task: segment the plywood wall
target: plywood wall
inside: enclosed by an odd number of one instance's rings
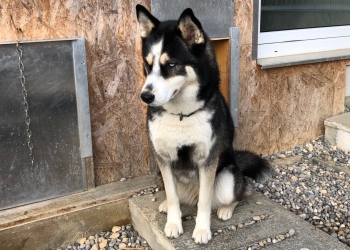
[[[350,61],[345,60],[263,70],[251,59],[252,43],[252,30],[253,0],[234,0],[235,15],[234,19],[235,25],[241,29],[240,69],[239,118],[239,126],[236,132],[236,141],[234,145],[238,148],[249,149],[262,154],[268,154],[282,150],[287,150],[295,146],[311,140],[320,135],[324,134],[324,128],[323,123],[326,118],[340,113],[344,111],[345,69]]]
[[[149,173],[149,151],[145,125],[145,108],[138,99],[143,80],[140,52],[140,39],[138,35],[138,27],[134,10],[138,2],[150,7],[150,0],[41,0],[0,0],[0,42],[23,40],[33,40],[84,37],[86,42],[89,90],[95,175],[95,183],[99,185],[118,180],[122,177],[145,175]],[[263,70],[251,60],[252,38],[252,0],[235,0],[235,25],[241,28],[240,96],[239,117],[239,128],[237,129],[236,146],[265,154],[287,149],[312,139],[323,133],[323,118],[340,113],[343,109],[345,82],[345,67],[350,61],[340,61],[274,69]]]
[[[23,40],[34,40],[82,37],[86,39],[87,64],[90,104],[95,175],[95,181],[97,185],[119,180],[122,177],[144,175],[149,173],[148,164],[148,144],[146,136],[145,119],[145,108],[138,99],[143,80],[140,52],[140,39],[138,35],[138,27],[135,12],[135,5],[140,2],[149,8],[151,0],[41,0],[0,0],[0,42]]]

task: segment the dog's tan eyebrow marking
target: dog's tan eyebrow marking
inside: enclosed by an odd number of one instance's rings
[[[153,61],[153,55],[150,53],[149,53],[146,58],[145,58],[148,64],[151,65],[152,65]]]
[[[169,59],[169,57],[167,53],[163,53],[160,58],[160,62],[163,66]]]

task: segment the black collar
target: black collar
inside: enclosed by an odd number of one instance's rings
[[[194,114],[204,109],[204,106],[188,114],[184,114],[182,113],[176,114],[172,113],[170,114],[175,115],[179,116],[179,120],[182,121],[183,117],[189,117]]]

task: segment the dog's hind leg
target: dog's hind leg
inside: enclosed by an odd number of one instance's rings
[[[235,181],[234,175],[229,171],[223,171],[218,174],[215,180],[213,200],[212,201],[212,208],[218,208],[217,213],[219,219],[226,220],[230,219],[236,206],[238,203],[238,201],[235,201],[234,189]]]
[[[159,206],[158,211],[159,209],[159,212],[163,213],[167,213],[167,199],[165,199]]]
[[[239,202],[238,201],[234,201],[227,205],[223,205],[218,208],[217,213],[219,219],[223,220],[227,220],[231,218],[233,214],[233,212],[235,208]]]

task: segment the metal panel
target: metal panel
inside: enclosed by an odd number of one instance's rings
[[[85,170],[81,158],[91,156],[91,136],[88,104],[84,42],[80,40],[62,40],[41,42],[23,43],[23,61],[28,95],[29,115],[31,120],[30,127],[32,134],[34,161],[34,167],[32,167],[28,157],[27,136],[25,132],[25,127],[21,88],[19,77],[18,60],[16,44],[6,44],[0,45],[0,209],[8,208],[83,191],[87,189]]]
[[[74,62],[76,89],[77,87],[76,93],[77,103],[78,119],[79,127],[80,145],[81,157],[84,158],[92,156],[91,126],[90,123],[89,97],[88,94],[88,84],[86,70],[85,40],[83,39],[78,39],[73,42],[73,56]]]
[[[233,17],[234,19],[233,10],[233,1],[231,0],[185,0],[170,1],[158,0],[151,0],[151,8],[152,14],[156,16],[160,21],[169,20],[177,20],[180,16],[183,11],[187,8],[192,8],[196,17],[198,18],[202,25],[204,30],[210,38],[229,38],[229,28],[233,26]]]
[[[238,122],[239,114],[238,110],[239,106],[239,79],[240,51],[240,29],[236,27],[231,27],[230,30],[231,52],[231,56],[230,63],[231,61],[230,76],[230,108],[231,114],[233,118],[235,128],[236,127],[238,127]]]

